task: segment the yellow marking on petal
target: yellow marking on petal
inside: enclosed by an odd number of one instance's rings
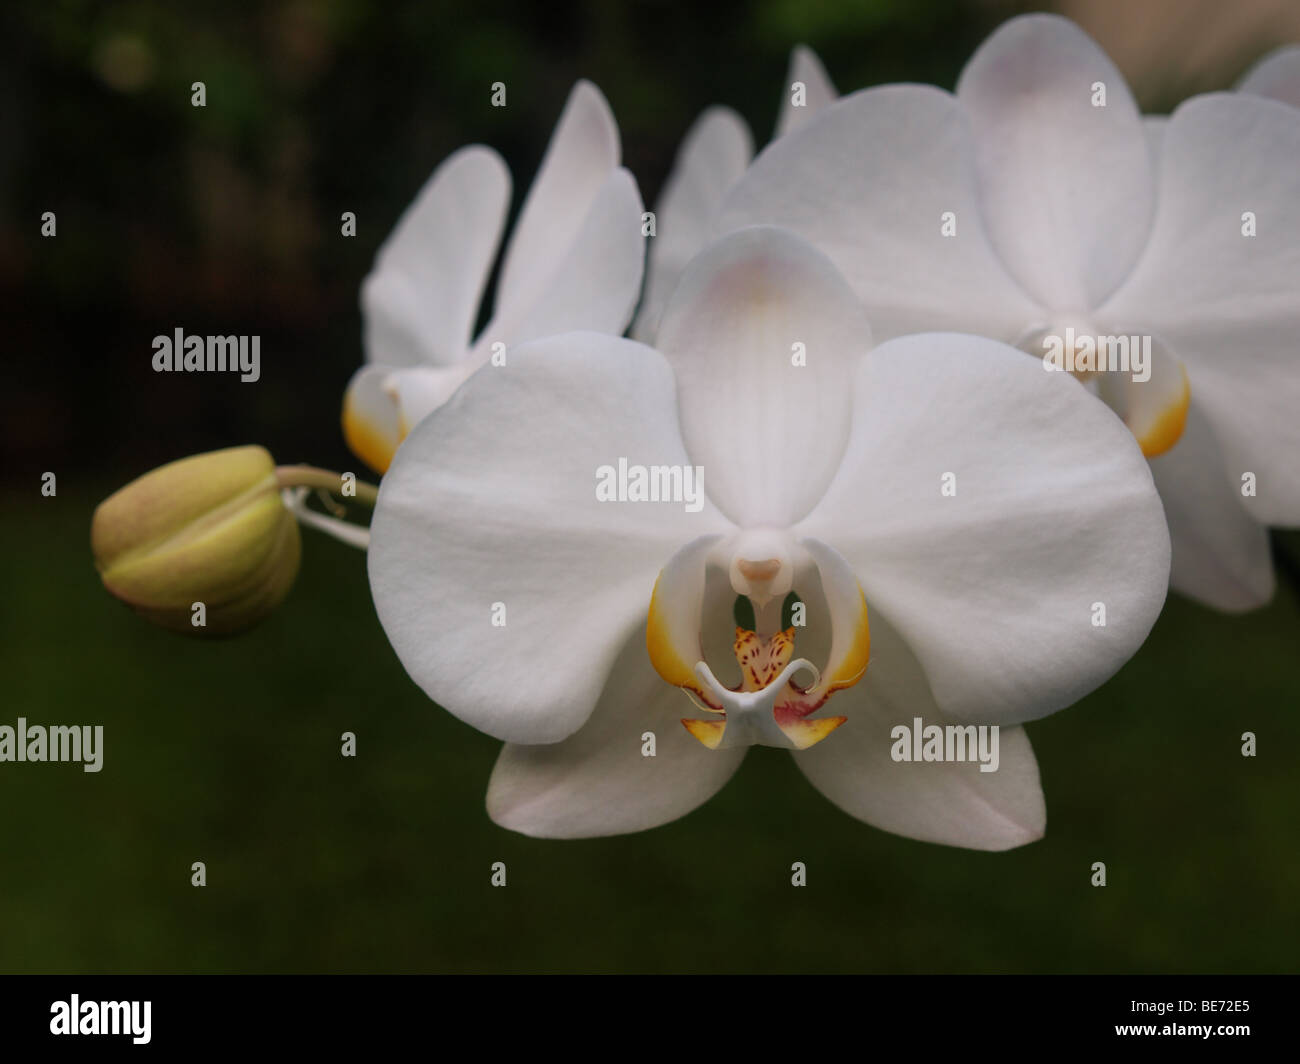
[[[755,632],[737,626],[733,650],[742,674],[741,690],[747,692],[762,690],[775,680],[792,658],[795,632],[793,628],[775,634],[766,640],[760,639]]]
[[[660,676],[667,682],[675,686],[687,688],[704,697],[694,673],[693,666],[682,659],[674,646],[668,623],[659,600],[660,583],[663,575],[662,571],[655,584],[647,617],[646,640],[647,650],[652,664]]]
[[[395,453],[395,446],[388,441],[385,436],[359,413],[350,394],[345,399],[342,417],[342,424],[345,441],[350,450],[381,475],[387,471]]]
[[[709,721],[694,719],[682,719],[682,723],[690,734],[696,738],[702,745],[711,750],[717,749],[722,739],[725,728],[725,722]]]
[[[859,612],[853,638],[849,649],[837,666],[833,675],[828,678],[826,690],[827,694],[852,686],[858,682],[864,674],[868,666],[870,655],[870,636],[867,607],[865,597],[859,585]]]
[[[1179,440],[1185,428],[1190,400],[1190,386],[1185,369],[1179,366],[1182,377],[1182,387],[1176,399],[1157,415],[1148,430],[1140,435],[1135,434],[1145,458],[1154,458],[1170,450]]]
[[[797,750],[804,750],[820,742],[847,720],[845,716],[832,717],[792,721],[780,726],[782,731],[791,741]]]

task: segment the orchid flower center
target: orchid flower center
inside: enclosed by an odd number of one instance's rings
[[[1184,431],[1190,399],[1190,383],[1183,365],[1159,352],[1149,334],[1100,334],[1089,314],[1065,313],[1054,316],[1054,324],[1047,326],[1036,325],[1026,330],[1015,346],[1042,360],[1046,369],[1071,373],[1110,408],[1127,424],[1145,455],[1152,459],[1174,447]]]
[[[823,739],[847,720],[844,716],[810,718],[836,691],[854,685],[865,672],[869,650],[865,602],[860,588],[843,560],[818,543],[815,549],[827,556],[819,559],[787,533],[762,530],[739,533],[711,552],[677,566],[680,553],[661,575],[652,598],[646,639],[652,662],[663,678],[682,688],[708,717],[681,720],[686,729],[709,750],[757,744],[804,750]],[[701,650],[720,625],[716,610],[703,611],[705,573],[709,568],[725,570],[731,591],[753,605],[754,629],[737,624],[726,671],[738,674],[738,682],[723,683]],[[796,644],[822,645],[821,669],[807,656],[795,657]],[[782,607],[793,589],[797,601],[793,623],[783,627]],[[674,592],[681,597],[675,603],[667,600]]]

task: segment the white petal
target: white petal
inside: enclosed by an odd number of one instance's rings
[[[1243,500],[1256,519],[1269,524],[1300,524],[1300,417],[1300,367],[1296,339],[1300,332],[1300,110],[1271,100],[1242,94],[1218,94],[1193,98],[1171,117],[1164,140],[1158,213],[1148,249],[1133,275],[1097,315],[1125,331],[1159,333],[1188,368],[1192,397],[1212,424],[1234,480],[1249,471],[1258,477],[1258,496]],[[1243,236],[1244,212],[1254,213],[1257,236]]]
[[[1158,174],[1163,144],[1164,135],[1168,122],[1168,116],[1148,116],[1143,117],[1142,126],[1152,164],[1152,174]]]
[[[390,367],[369,364],[356,371],[346,388],[342,417],[343,432],[348,447],[372,469],[382,474],[387,470],[408,428],[402,421],[399,405],[387,384]]]
[[[792,51],[790,63],[779,111],[774,137],[779,137],[801,126],[812,117],[836,101],[838,94],[819,58],[813,50],[803,45],[798,45]],[[802,107],[793,107],[793,86],[800,82],[804,87]]]
[[[589,210],[567,244],[558,241],[548,249],[546,276],[537,275],[538,285],[518,295],[484,329],[470,358],[481,364],[490,357],[492,346],[499,342],[509,346],[569,331],[592,330],[620,336],[628,325],[640,294],[645,252],[641,228],[642,201],[633,176],[621,167],[609,174],[591,204]]]
[[[366,356],[370,361],[390,366],[454,363],[466,353],[487,276],[501,233],[510,194],[510,176],[499,156],[486,147],[474,146],[458,150],[437,168],[379,250],[374,268],[364,281],[362,292]]]
[[[657,344],[676,373],[683,437],[690,455],[704,466],[708,495],[742,528],[765,524],[786,527],[810,511],[833,476],[847,438],[852,411],[849,383],[854,362],[871,344],[870,328],[860,303],[826,257],[791,234],[769,227],[755,227],[726,236],[698,256],[688,267],[662,319]]]
[[[855,382],[855,423],[842,466],[826,497],[797,533],[820,537],[849,559],[865,592],[868,610],[883,609],[918,656],[945,713],[981,723],[1015,723],[1040,717],[1072,703],[1107,679],[1144,641],[1166,596],[1169,565],[1169,536],[1148,466],[1124,423],[1073,378],[1002,344],[972,336],[932,333],[891,341],[864,357]],[[1094,603],[1105,604],[1105,627],[1093,626]],[[955,485],[956,495],[943,495],[944,484]]]
[[[671,371],[658,352],[629,341],[588,333],[563,335],[511,350],[506,367],[484,366],[440,411],[424,420],[408,437],[382,481],[368,558],[371,587],[379,618],[404,667],[429,696],[459,718],[498,738],[525,743],[555,742],[573,733],[588,718],[623,642],[644,622],[656,574],[679,546],[699,535],[729,528],[708,503],[692,514],[681,503],[599,502],[596,493],[598,467],[605,464],[678,465],[687,463],[674,416],[675,388]],[[505,607],[505,626],[492,625],[495,602]]]
[[[1175,590],[1223,611],[1239,612],[1262,606],[1273,596],[1274,580],[1267,530],[1247,513],[1241,502],[1240,484],[1228,480],[1224,456],[1205,417],[1193,401],[1184,432],[1173,450],[1151,462],[1152,473],[1166,511],[1173,548],[1171,584]]]
[[[1237,88],[1240,92],[1267,97],[1300,107],[1300,46],[1292,45],[1275,50],[1257,63],[1240,81]]]
[[[983,214],[991,239],[1013,276],[1037,299],[1057,311],[1087,310],[1109,295],[1128,273],[1143,247],[1153,216],[1154,181],[1140,114],[1118,69],[1083,31],[1064,18],[1051,15],[1031,15],[1009,20],[978,49],[958,81],[957,95],[971,117],[975,138]],[[1105,107],[1092,104],[1098,85],[1105,86]]]
[[[649,242],[645,293],[632,330],[632,337],[652,343],[662,312],[687,263],[704,247],[725,194],[743,174],[753,154],[752,137],[743,119],[730,109],[717,107],[706,110],[689,130],[681,146],[656,209],[656,234]]]
[[[978,761],[953,762],[893,761],[891,729],[899,725],[912,729],[918,716],[925,726],[957,724],[936,707],[920,664],[897,633],[878,612],[872,614],[873,655],[865,677],[855,687],[838,695],[834,703],[849,720],[824,742],[793,755],[799,768],[826,797],[851,815],[883,830],[928,842],[986,850],[1005,850],[1037,840],[1044,834],[1046,814],[1037,765],[1028,739],[1021,727],[1002,728],[999,733],[997,771],[981,772]]]
[[[1011,341],[1043,314],[1008,276],[994,253],[980,221],[970,130],[959,103],[947,93],[925,86],[903,85],[870,89],[849,95],[762,152],[730,195],[715,228],[719,233],[754,224],[776,224],[803,236],[830,257],[866,304],[877,339],[940,328],[969,330]],[[955,235],[943,235],[949,222],[955,223]]]
[[[556,266],[557,249],[567,248],[585,221],[595,199],[620,160],[619,132],[608,104],[596,85],[581,79],[572,89],[506,248],[496,298],[495,314],[514,315],[519,305],[535,301],[539,290],[550,283]]]
[[[546,745],[506,745],[495,765],[487,797],[489,815],[499,825],[538,838],[581,838],[644,831],[684,816],[714,795],[730,778],[743,759],[745,749],[707,750],[684,729],[679,719],[695,710],[681,691],[664,683],[648,664],[643,626],[628,640],[587,723],[566,741]],[[642,756],[647,731],[654,734],[655,756]]]

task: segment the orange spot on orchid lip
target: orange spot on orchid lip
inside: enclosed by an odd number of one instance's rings
[[[702,745],[711,750],[717,749],[722,739],[725,727],[725,722],[700,720],[696,719],[682,719],[681,722],[690,734],[696,738]]]

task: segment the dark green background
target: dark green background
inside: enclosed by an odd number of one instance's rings
[[[1071,710],[1030,726],[1049,804],[1047,838],[1009,855],[974,853],[897,839],[851,820],[817,795],[782,752],[758,748],[720,796],[681,822],[633,837],[546,843],[504,832],[486,818],[482,801],[497,745],[431,705],[406,677],[376,622],[359,553],[305,532],[303,575],[287,604],[249,638],[195,643],[149,628],[100,590],[86,542],[92,507],[114,488],[158,463],[217,446],[261,441],[280,459],[353,469],[337,428],[341,390],[361,357],[357,289],[378,244],[434,165],[462,143],[487,141],[508,156],[521,197],[573,79],[588,75],[604,89],[620,122],[627,158],[651,203],[690,119],[715,101],[740,109],[762,143],[770,132],[790,45],[816,46],[841,90],[892,79],[951,83],[971,50],[1012,8],[947,0],[643,4],[222,4],[209,15],[153,0],[110,5],[56,2],[6,7],[0,29],[0,275],[5,327],[0,640],[5,722],[103,723],[106,767],[97,775],[68,764],[0,764],[0,971],[1288,971],[1297,969],[1299,604],[1286,585],[1270,609],[1234,619],[1173,599],[1144,649],[1111,683]],[[263,335],[263,380],[256,385],[151,373],[150,338],[176,327]],[[146,44],[153,76],[135,92],[113,90],[101,76],[103,43],[117,34]],[[1262,41],[1207,89],[1224,85],[1272,41]],[[510,107],[488,107],[488,84],[507,81]],[[59,237],[40,240],[38,216],[58,211]],[[337,235],[342,210],[358,212],[358,238]],[[190,81],[207,82],[208,108],[189,107]],[[359,734],[359,757],[339,757],[341,731]],[[508,862],[509,887],[489,887],[490,864]],[[809,887],[790,887],[792,861],[808,864]],[[38,495],[43,471],[58,473],[57,498]],[[1090,864],[1106,861],[1109,886],[1090,887]],[[1259,757],[1239,756],[1244,730],[1258,734]],[[190,887],[192,861],[207,862],[208,887]],[[1288,533],[1278,549],[1300,555],[1300,539]],[[1175,101],[1148,93],[1149,110]]]

